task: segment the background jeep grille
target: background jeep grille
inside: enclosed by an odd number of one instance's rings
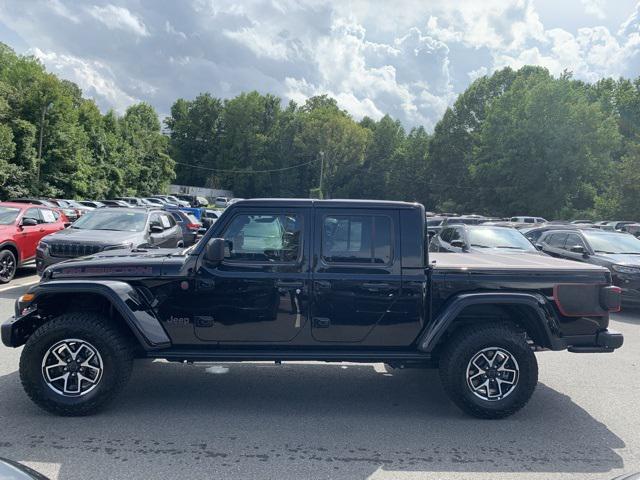
[[[66,243],[62,243],[58,244],[50,244],[50,255],[57,257],[68,257],[70,258],[84,256],[94,254],[99,252],[105,247],[98,245],[89,245]]]

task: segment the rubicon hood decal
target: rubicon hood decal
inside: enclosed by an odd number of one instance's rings
[[[145,266],[132,266],[123,265],[121,266],[82,266],[80,267],[72,266],[56,269],[53,273],[53,278],[88,276],[149,276],[160,275],[161,271],[161,267]]]

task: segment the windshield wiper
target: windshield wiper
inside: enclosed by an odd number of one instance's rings
[[[478,244],[470,244],[471,247],[489,248],[490,248],[489,246]]]
[[[496,246],[495,248],[509,249],[513,249],[524,250],[524,249],[520,247],[510,246],[506,246],[502,245],[504,246]]]
[[[640,255],[640,252],[619,252],[619,254],[634,255]]]
[[[612,254],[616,254],[616,252],[605,251],[599,250],[594,250],[596,254],[597,253]]]

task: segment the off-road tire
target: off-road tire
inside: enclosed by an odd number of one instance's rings
[[[108,404],[125,386],[131,374],[133,362],[134,343],[125,327],[97,314],[88,312],[73,312],[64,314],[40,326],[28,339],[20,358],[20,376],[23,387],[32,401],[42,408],[52,413],[63,416],[81,416],[95,413]],[[99,381],[94,388],[83,396],[66,396],[51,389],[45,380],[43,373],[43,360],[49,349],[57,343],[67,339],[78,339],[89,343],[98,351],[103,363],[102,373]]]
[[[454,333],[445,346],[440,359],[440,376],[444,389],[452,401],[467,414],[484,419],[496,419],[510,416],[524,406],[532,396],[538,380],[538,367],[535,355],[526,341],[525,334],[509,324],[487,324],[476,326],[467,326]],[[486,400],[475,395],[467,381],[467,368],[472,360],[481,350],[495,347],[509,352],[517,362],[519,371],[517,383],[506,397],[498,400]]]

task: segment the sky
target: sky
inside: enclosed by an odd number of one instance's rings
[[[105,111],[111,107],[121,113],[134,102],[147,101],[165,117],[177,97],[191,99],[203,91],[225,99],[253,90],[302,103],[312,95],[327,94],[336,98],[340,106],[358,119],[367,116],[377,119],[388,113],[409,128],[421,124],[430,132],[446,110],[474,79],[509,65],[515,69],[525,64],[543,65],[556,76],[569,69],[576,78],[592,82],[604,77],[640,77],[640,0],[245,0],[0,0],[0,40],[22,54],[36,55],[50,71],[75,82]]]

